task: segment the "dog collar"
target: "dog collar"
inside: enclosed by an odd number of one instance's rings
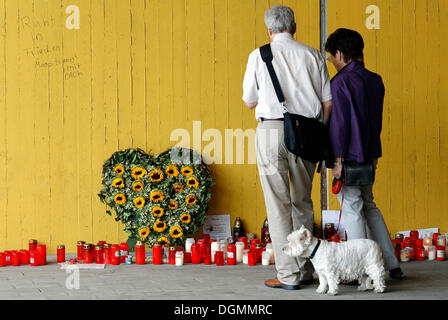
[[[311,254],[307,259],[309,260],[313,259],[320,245],[321,241],[319,238],[317,245],[314,248]]]

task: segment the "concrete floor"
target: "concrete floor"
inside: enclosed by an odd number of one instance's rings
[[[324,300],[360,300],[374,300],[378,299],[401,300],[428,299],[448,300],[448,262],[426,261],[417,261],[405,263],[401,266],[405,274],[405,280],[387,280],[387,292],[379,295],[372,292],[358,292],[354,286],[340,286],[340,294],[334,297],[315,293],[318,283],[310,286],[303,286],[300,290],[292,291],[264,287],[264,280],[275,276],[274,266],[258,266],[251,267],[244,265],[218,267],[213,265],[193,265],[189,264],[179,267],[172,265],[126,265],[114,266],[108,265],[103,269],[83,269],[79,271],[79,288],[67,289],[74,286],[75,275],[72,271],[68,273],[57,264],[55,256],[48,256],[49,265],[36,267],[25,266],[15,267],[10,266],[0,268],[0,299],[64,300],[81,299],[150,299],[173,300]]]

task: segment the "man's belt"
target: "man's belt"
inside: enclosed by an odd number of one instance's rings
[[[260,119],[262,122],[267,121],[284,121],[284,118],[271,119],[267,119],[267,118],[260,117]]]

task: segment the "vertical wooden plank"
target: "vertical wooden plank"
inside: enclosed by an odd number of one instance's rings
[[[439,191],[441,190],[440,177],[440,153],[439,149],[440,139],[440,115],[439,111],[440,107],[440,102],[438,98],[439,85],[440,81],[440,72],[439,65],[430,62],[432,61],[439,61],[440,52],[439,35],[440,28],[439,25],[439,13],[438,15],[439,6],[437,1],[428,1],[428,45],[427,50],[431,55],[430,60],[427,60],[428,70],[428,80],[427,84],[428,96],[426,112],[429,120],[425,126],[427,131],[427,139],[426,143],[427,147],[427,174],[429,185],[429,190],[428,199],[429,203],[427,207],[429,219],[427,223],[432,226],[440,226],[441,219],[440,218],[442,210]],[[447,33],[445,29],[442,33]]]
[[[92,209],[93,213],[92,232],[95,240],[101,240],[110,241],[108,232],[107,231],[111,229],[111,225],[116,226],[114,219],[105,213],[106,209],[105,205],[100,202],[97,196],[98,192],[102,188],[101,179],[102,165],[110,155],[105,154],[105,131],[109,128],[106,128],[105,115],[105,60],[105,56],[110,53],[105,51],[105,39],[104,35],[105,25],[105,0],[101,1],[93,1],[91,9],[91,18],[90,22],[91,36],[91,75],[92,97],[92,133],[91,137],[92,153],[92,163],[91,167],[92,175]]]
[[[0,1],[0,70],[0,131],[2,136],[0,139],[0,179],[5,182],[0,187],[0,251],[6,250],[7,232],[7,222],[8,190],[8,176],[7,168],[8,164],[7,133],[7,124],[8,120],[7,116],[6,93],[6,37],[7,39],[6,32],[7,31],[6,24],[6,0]]]
[[[63,156],[61,151],[63,144],[63,69],[62,38],[62,29],[65,24],[64,16],[65,12],[61,12],[61,3],[53,1],[48,3],[47,12],[50,19],[54,20],[54,26],[47,32],[47,38],[49,43],[61,49],[54,52],[51,64],[47,67],[48,77],[49,100],[48,113],[49,157],[50,208],[49,213],[49,225],[51,236],[50,247],[46,249],[51,253],[55,253],[57,244],[66,244],[66,252],[73,252],[74,244],[65,242],[64,223],[65,193],[63,179],[61,179],[65,174],[66,169],[63,162]]]
[[[173,98],[173,109],[172,120],[173,128],[180,128],[184,126],[184,120],[187,115],[187,110],[185,102],[187,93],[186,90],[186,37],[186,2],[183,0],[175,0],[172,7],[173,13],[173,35],[175,35],[175,41],[173,41],[173,51],[175,58],[173,61],[173,88],[172,92]],[[175,142],[170,142],[169,145],[175,144]]]
[[[427,8],[427,2],[423,0],[416,1],[416,52],[415,56],[416,66],[416,79],[415,83],[416,91],[416,100],[415,98],[416,108],[415,116],[416,124],[416,161],[415,182],[417,186],[416,209],[416,219],[415,224],[423,228],[430,227],[428,224],[428,198],[429,192],[427,174],[427,150],[426,146],[427,136],[427,132],[426,127],[428,114],[426,110],[428,103],[428,93],[427,89],[428,77],[428,66],[427,62],[430,57],[427,49],[428,45]]]
[[[173,62],[175,58],[175,54],[173,52],[173,43],[175,40],[175,36],[173,33],[173,4],[172,0],[168,0],[164,1],[159,1],[158,16],[162,18],[158,20],[159,25],[158,27],[161,32],[158,39],[159,43],[159,58],[158,63],[161,67],[159,70],[160,74],[159,91],[160,94],[159,99],[159,115],[160,119],[157,124],[158,128],[158,133],[154,136],[152,138],[157,140],[158,144],[156,152],[161,152],[167,149],[172,123],[172,116],[174,112],[173,103],[173,76],[174,78]],[[195,76],[199,76],[200,69],[193,71]],[[200,104],[198,104],[194,107],[199,110]],[[199,102],[200,92],[197,92]],[[199,38],[200,34],[195,37]]]
[[[403,47],[407,50],[403,50],[402,63],[402,69],[406,71],[406,76],[402,77],[403,81],[403,104],[405,111],[403,114],[403,168],[404,172],[402,184],[406,187],[406,192],[403,193],[404,198],[403,217],[408,220],[411,225],[416,226],[415,222],[417,218],[416,205],[416,199],[418,196],[418,188],[415,181],[416,171],[416,146],[415,119],[417,106],[415,102],[416,90],[415,84],[416,78],[415,56],[416,48],[416,39],[415,35],[416,25],[415,15],[416,1],[402,1],[403,19],[403,31],[407,34],[403,38]],[[401,231],[399,227],[394,225],[395,231]]]
[[[117,44],[117,31],[115,26],[117,19],[117,10],[116,6],[117,0],[104,1],[104,15],[105,19],[104,28],[104,45],[105,77],[104,81],[105,125],[105,159],[107,159],[115,152],[119,150],[118,125],[118,93]],[[109,236],[108,240],[114,242],[118,242],[118,235],[120,231],[119,225],[113,220],[113,224],[109,224],[107,228],[107,232]]]
[[[159,28],[158,19],[159,21],[158,9],[159,1],[155,0],[146,0],[146,16],[145,21],[147,21],[146,40],[147,53],[146,57],[147,69],[147,77],[148,81],[147,90],[147,151],[153,151],[159,147],[159,142],[156,138],[158,134],[160,117],[159,108],[159,101],[160,73],[161,67],[159,64]]]
[[[77,49],[78,65],[72,65],[73,69],[69,69],[70,64],[66,64],[66,78],[71,78],[70,86],[76,83],[78,108],[77,127],[78,136],[77,143],[78,188],[77,192],[79,227],[80,238],[93,243],[92,222],[93,224],[92,209],[92,199],[91,194],[95,191],[91,189],[92,185],[92,147],[91,142],[92,120],[91,108],[92,104],[91,63],[91,0],[78,0],[80,9],[81,29],[72,31],[75,35]]]
[[[145,53],[145,31],[144,8],[145,5],[144,0],[131,0],[131,68],[132,72],[131,77],[131,103],[133,112],[132,113],[132,127],[133,147],[138,147],[144,149],[146,146],[146,110],[145,105],[146,101],[145,82]]]
[[[121,0],[116,2],[116,23],[115,21],[117,48],[116,56],[117,70],[117,85],[118,107],[118,130],[119,148],[122,150],[131,147],[133,143],[132,130],[132,121],[131,116],[133,112],[130,101],[131,77],[130,70],[131,66],[130,51],[130,46],[131,42],[130,33],[131,28],[130,17],[131,13],[129,0]]]
[[[78,203],[79,178],[78,157],[78,131],[77,120],[79,116],[78,109],[78,93],[77,82],[68,76],[69,70],[74,66],[68,61],[63,62],[63,78],[63,124],[63,149],[62,147],[64,165],[63,186],[65,194],[64,223],[64,231],[66,243],[73,244],[78,240],[82,240],[79,228],[80,222]],[[73,57],[77,56],[78,52],[77,43],[77,34],[76,30],[70,30],[64,27],[62,32],[63,36],[62,54],[64,58]],[[73,4],[73,1],[65,0],[61,0],[61,10],[65,21],[66,17],[65,10],[68,6]]]
[[[442,54],[436,63],[439,67],[440,81],[438,85],[439,106],[440,118],[440,139],[439,143],[440,159],[440,190],[436,192],[440,195],[446,194],[448,190],[448,111],[446,107],[446,101],[448,101],[448,90],[443,89],[448,87],[448,68],[444,60],[444,54]],[[439,52],[443,53],[448,51],[448,44],[446,41],[446,30],[448,30],[448,2],[442,0],[438,2],[439,4],[439,18],[440,24],[439,29],[440,31],[436,40],[440,44]],[[448,207],[448,198],[441,196],[439,198],[441,208],[438,214],[439,219],[438,223],[442,232],[448,232],[448,222],[444,213],[444,208]]]

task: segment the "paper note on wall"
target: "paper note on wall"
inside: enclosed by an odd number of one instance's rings
[[[211,235],[210,238],[219,240],[222,239],[227,239],[231,237],[230,216],[228,213],[223,215],[207,215],[207,220],[203,226],[203,233]]]

